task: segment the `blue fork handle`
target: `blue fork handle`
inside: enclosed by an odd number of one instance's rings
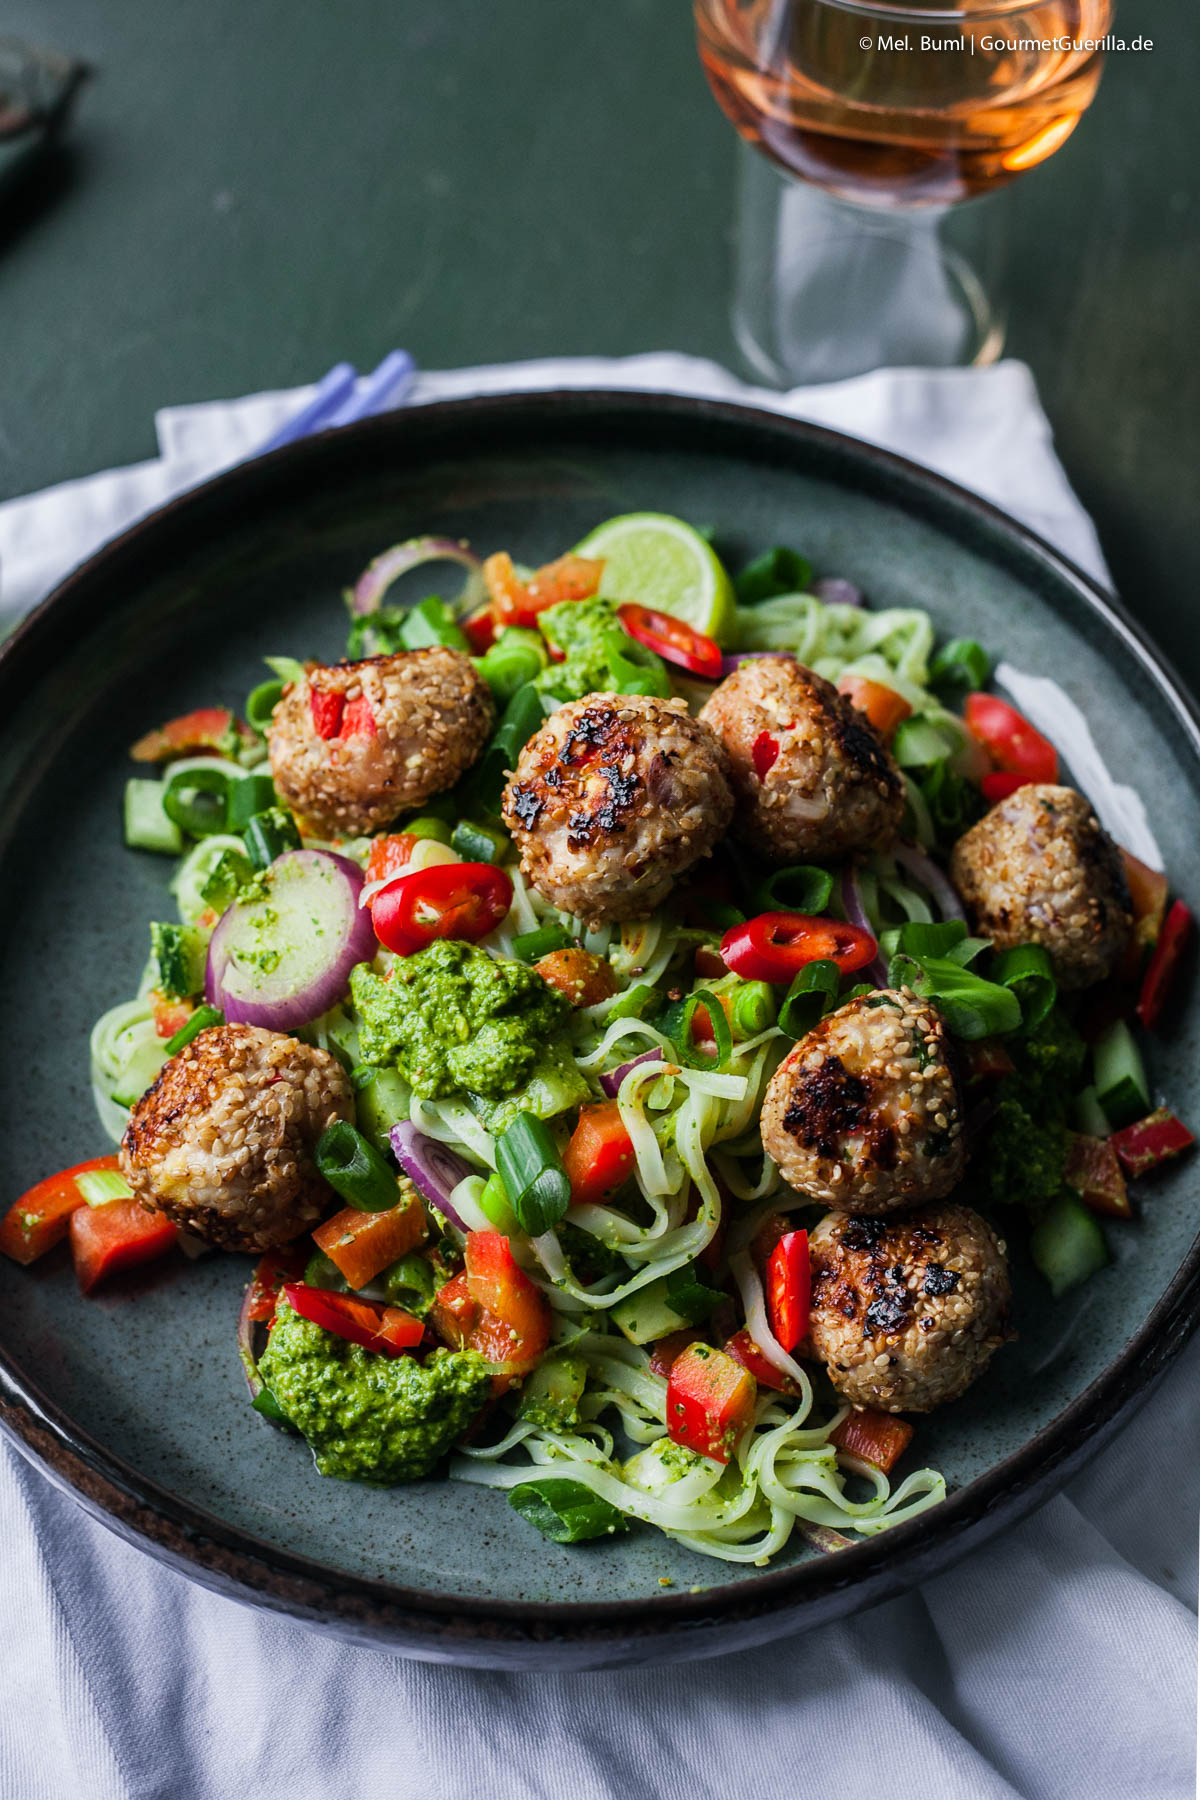
[[[336,412],[354,393],[358,374],[351,364],[342,362],[331,368],[318,384],[311,399],[304,407],[275,431],[259,448],[257,454],[262,454],[294,441],[328,425]]]
[[[352,392],[322,423],[322,429],[338,427],[372,415],[388,407],[400,404],[407,395],[415,380],[416,370],[412,356],[403,349],[390,352],[366,378],[361,388]]]

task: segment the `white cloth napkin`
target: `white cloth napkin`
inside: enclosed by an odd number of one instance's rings
[[[1197,1520],[1200,1513],[1200,1341],[1195,1342],[1091,1469],[1030,1519],[919,1591],[850,1620],[734,1657],[655,1670],[556,1676],[465,1672],[348,1648],[303,1626],[214,1597],[108,1534],[8,1448],[0,1451],[0,1594],[8,1624],[0,1672],[0,1794],[7,1800],[222,1800],[353,1800],[376,1793],[405,1800],[808,1800],[867,1800],[1185,1800],[1192,1795]],[[718,367],[666,354],[424,375],[415,398],[561,385],[646,387],[743,397],[849,430],[923,461],[998,501],[1103,579],[1097,538],[1062,475],[1028,370],[1011,362],[986,371],[887,372],[783,397],[746,388]],[[293,392],[160,413],[161,459],[0,505],[0,601],[10,622],[94,546],[170,494],[250,452],[306,396]]]

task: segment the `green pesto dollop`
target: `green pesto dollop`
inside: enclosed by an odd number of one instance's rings
[[[389,1357],[353,1344],[298,1316],[282,1298],[259,1371],[284,1414],[308,1441],[321,1475],[385,1485],[419,1479],[429,1474],[487,1400],[491,1391],[491,1372],[485,1360],[475,1352],[436,1350],[422,1363],[409,1356]]]
[[[560,701],[580,699],[591,692],[625,691],[651,692],[665,696],[672,690],[664,662],[653,652],[633,639],[619,622],[614,601],[598,597],[582,601],[563,602],[545,610],[538,619],[543,634],[565,659],[542,670],[533,680],[540,691]]]
[[[1038,1028],[1023,1039],[1011,1038],[1004,1040],[1017,1069],[1003,1081],[979,1166],[985,1171],[989,1198],[993,1203],[1021,1206],[1037,1217],[1063,1190],[1069,1144],[1068,1109],[1081,1079],[1086,1053],[1085,1044],[1064,1014],[1055,1007]]]
[[[362,963],[351,972],[351,993],[360,1021],[360,1048],[365,1063],[396,1066],[415,1092],[423,1098],[446,1098],[463,1089],[493,1099],[510,1093],[530,1076],[547,1042],[569,1013],[569,1003],[531,968],[519,962],[494,959],[475,945],[440,939],[410,957],[398,958],[387,980]]]

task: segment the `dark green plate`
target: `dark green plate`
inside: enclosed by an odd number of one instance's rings
[[[284,450],[219,478],[128,533],[69,579],[0,653],[0,769],[3,779],[0,1007],[7,1194],[102,1148],[88,1082],[87,1034],[97,1013],[136,991],[151,917],[171,916],[168,861],[123,850],[119,817],[128,742],[150,724],[201,703],[241,703],[270,651],[336,658],[346,635],[340,591],[382,547],[419,532],[446,532],[538,564],[614,513],[655,508],[707,523],[745,550],[780,541],[803,547],[820,570],[856,580],[876,603],[927,606],[942,632],[976,636],[1023,670],[1052,673],[1084,711],[1114,773],[1140,790],[1176,882],[1190,884],[1200,835],[1197,722],[1190,703],[1116,603],[999,513],[927,473],[839,436],[763,413],[685,399],[570,393],[438,405],[355,426]],[[945,1470],[954,1492],[943,1507],[866,1544],[823,1558],[796,1546],[762,1571],[704,1560],[648,1529],[576,1550],[547,1544],[494,1492],[437,1481],[385,1492],[318,1478],[303,1445],[273,1430],[248,1406],[233,1335],[248,1259],[216,1255],[192,1266],[165,1267],[81,1301],[63,1252],[30,1271],[0,1268],[0,1416],[21,1447],[115,1529],[211,1586],[416,1655],[509,1668],[591,1666],[714,1653],[847,1612],[925,1577],[1036,1504],[1105,1438],[1196,1323],[1200,1286],[1193,1170],[1186,1162],[1147,1190],[1136,1223],[1109,1229],[1115,1264],[1057,1307],[1016,1252],[1020,1335],[963,1401],[920,1425],[920,1456]],[[1200,1119],[1195,1010],[1159,1047],[1155,1079],[1184,1117]]]

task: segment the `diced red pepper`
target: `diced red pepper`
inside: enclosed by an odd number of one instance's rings
[[[1134,940],[1140,949],[1151,949],[1159,938],[1166,910],[1169,888],[1168,878],[1165,872],[1152,869],[1122,846],[1121,851],[1131,898],[1134,921]]]
[[[200,708],[173,719],[140,738],[130,749],[130,757],[139,762],[160,763],[210,750],[230,752],[239,745],[258,742],[256,736],[249,726],[236,718],[227,707]]]
[[[370,702],[365,694],[361,694],[346,704],[338,735],[345,737],[357,735],[372,737],[377,735],[377,727]]]
[[[789,1354],[808,1332],[811,1286],[811,1271],[807,1232],[802,1229],[788,1232],[776,1245],[767,1267],[766,1291],[768,1311],[772,1332],[783,1349]]]
[[[548,953],[535,963],[535,970],[549,985],[555,988],[576,1008],[586,1008],[597,1004],[617,993],[617,982],[611,966],[607,959],[577,946],[569,946]]]
[[[384,1269],[414,1249],[425,1238],[427,1227],[423,1206],[415,1190],[409,1188],[395,1207],[383,1211],[367,1212],[345,1207],[312,1232],[317,1246],[335,1265],[351,1288],[362,1288]]]
[[[1193,1146],[1195,1138],[1185,1125],[1167,1108],[1158,1108],[1146,1117],[1116,1132],[1109,1141],[1122,1166],[1130,1178],[1136,1179]]]
[[[497,1232],[473,1232],[468,1235],[465,1247],[466,1269],[438,1291],[430,1312],[430,1321],[440,1337],[455,1348],[474,1348],[495,1366],[494,1389],[501,1392],[513,1378],[527,1373],[540,1361],[549,1341],[551,1314],[546,1298],[515,1262],[508,1238]]]
[[[502,551],[488,557],[483,566],[483,576],[491,601],[490,609],[495,626],[535,626],[540,613],[556,604],[588,598],[597,592],[604,569],[603,561],[582,558],[570,553],[541,568],[524,583],[517,576],[510,556]]]
[[[855,708],[865,714],[869,721],[886,741],[890,739],[899,723],[911,715],[913,707],[900,693],[884,684],[856,674],[845,674],[838,680],[838,691],[848,699]]]
[[[1112,1139],[1070,1133],[1065,1180],[1090,1210],[1113,1217],[1131,1218],[1132,1210],[1121,1165]]]
[[[365,871],[365,881],[369,884],[398,873],[407,866],[418,844],[424,840],[411,833],[390,833],[378,836],[372,839]]]
[[[681,1354],[694,1343],[698,1341],[696,1329],[692,1327],[684,1327],[656,1341],[651,1348],[649,1365],[652,1372],[665,1379],[669,1376],[674,1363]]]
[[[889,1473],[914,1436],[914,1427],[905,1421],[875,1409],[855,1409],[830,1433],[830,1441],[846,1452],[877,1467],[885,1474]]]
[[[413,1349],[421,1343],[424,1333],[423,1322],[399,1307],[378,1304],[333,1291],[300,1284],[285,1284],[283,1294],[293,1311],[331,1333],[376,1353],[394,1357]]]
[[[1004,771],[990,771],[981,778],[980,787],[984,797],[990,804],[994,805],[1007,798],[1029,782],[1029,778],[1019,773]]]
[[[246,1315],[248,1321],[270,1324],[274,1318],[280,1292],[285,1284],[298,1281],[303,1273],[307,1256],[300,1246],[291,1244],[266,1252],[257,1264],[250,1286]]]
[[[68,1235],[71,1214],[86,1204],[74,1177],[94,1171],[116,1171],[119,1167],[118,1156],[111,1154],[82,1162],[42,1180],[12,1204],[0,1225],[0,1252],[22,1265],[29,1265]]]
[[[993,694],[977,692],[968,696],[964,711],[965,722],[970,733],[987,751],[997,770],[1018,778],[1013,787],[1028,783],[1054,783],[1058,777],[1058,757],[1054,746],[1010,704]],[[991,799],[1004,797],[995,791],[989,791],[986,776],[983,785],[985,796]]]
[[[751,749],[752,762],[759,780],[764,781],[777,760],[780,752],[779,742],[770,732],[764,729],[756,736]]]
[[[146,1211],[136,1199],[112,1201],[98,1206],[86,1205],[70,1214],[69,1229],[72,1254],[80,1290],[86,1294],[110,1274],[156,1259],[178,1243],[175,1224],[160,1214]]]
[[[759,1386],[790,1395],[796,1395],[801,1391],[794,1379],[779,1370],[767,1359],[747,1328],[743,1327],[724,1344],[725,1353],[747,1369]]]
[[[1176,985],[1181,965],[1195,932],[1195,920],[1190,910],[1182,900],[1176,900],[1168,911],[1144,977],[1136,1011],[1146,1029],[1154,1029],[1159,1022]]]
[[[468,617],[461,621],[461,627],[467,638],[471,653],[482,657],[495,641],[497,626],[496,619],[490,603],[471,613]]]
[[[185,1000],[170,1000],[158,994],[153,1001],[153,1021],[156,1035],[161,1038],[168,1039],[176,1034],[187,1022],[193,1010],[192,1002]]]
[[[727,1464],[753,1420],[757,1392],[754,1378],[741,1364],[721,1350],[702,1343],[694,1343],[674,1360],[668,1378],[666,1421],[670,1440],[721,1463]]]
[[[337,737],[341,732],[346,702],[343,692],[322,690],[314,686],[310,691],[310,710],[313,726],[318,736],[324,740],[331,740]]]
[[[600,1204],[611,1197],[630,1176],[635,1162],[634,1147],[621,1116],[619,1102],[613,1100],[585,1105],[581,1109],[578,1123],[563,1153],[563,1164],[571,1184],[571,1200],[573,1205]]]

